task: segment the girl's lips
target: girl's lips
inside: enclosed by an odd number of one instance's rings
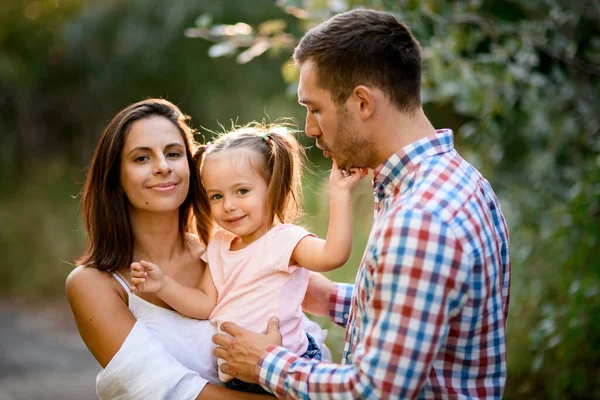
[[[226,219],[225,221],[229,224],[235,224],[242,220],[244,217],[245,219],[245,215],[240,217],[232,219]]]

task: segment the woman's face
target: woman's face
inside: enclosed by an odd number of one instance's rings
[[[137,121],[132,124],[127,135],[121,155],[120,182],[131,205],[134,209],[152,212],[171,212],[179,208],[187,196],[189,188],[190,174],[186,153],[185,143],[177,127],[165,117],[159,116],[151,116]]]

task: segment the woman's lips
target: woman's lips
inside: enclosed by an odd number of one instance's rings
[[[165,192],[169,191],[174,190],[177,184],[173,183],[165,183],[156,185],[150,187],[150,189],[161,192]]]

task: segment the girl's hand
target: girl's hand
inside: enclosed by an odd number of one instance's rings
[[[331,190],[340,191],[351,191],[358,183],[358,182],[368,174],[368,168],[352,168],[348,171],[340,170],[334,158],[330,175],[329,185]]]
[[[133,262],[130,267],[131,271],[131,281],[132,285],[130,288],[132,292],[150,292],[157,293],[161,291],[165,284],[165,275],[159,267],[153,263],[141,260],[140,262]]]

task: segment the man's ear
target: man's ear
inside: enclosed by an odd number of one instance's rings
[[[375,112],[375,108],[377,101],[375,92],[373,88],[368,87],[364,85],[360,85],[355,87],[351,95],[353,101],[355,106],[355,110],[362,120],[366,120],[370,118]]]

